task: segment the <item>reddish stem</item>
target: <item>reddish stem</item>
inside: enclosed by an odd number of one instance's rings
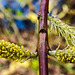
[[[39,50],[39,75],[48,75],[48,61],[47,54],[48,50],[47,52],[48,44],[48,40],[47,27],[47,20],[48,8],[49,0],[41,0],[41,4],[39,12],[39,18],[40,16],[39,23],[39,46],[38,44],[39,48],[38,46]]]

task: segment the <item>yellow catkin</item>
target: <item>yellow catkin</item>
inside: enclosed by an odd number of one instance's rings
[[[4,58],[17,61],[22,62],[23,62],[29,58],[32,58],[37,56],[37,54],[31,53],[22,46],[21,47],[17,45],[16,46],[13,42],[12,44],[9,42],[5,42],[4,40],[0,40],[0,58]]]
[[[71,48],[73,47],[70,48],[66,50],[57,50],[55,54],[56,59],[61,62],[70,63],[75,63],[75,48]]]

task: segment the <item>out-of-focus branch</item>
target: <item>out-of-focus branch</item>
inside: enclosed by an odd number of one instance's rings
[[[1,1],[0,3],[0,9],[5,16],[7,20],[11,23],[11,26],[13,29],[17,38],[21,44],[27,43],[22,37],[20,33],[19,32],[18,28],[17,28],[15,23],[14,22],[13,18],[14,16],[10,14],[12,13],[7,12],[5,8],[2,6]]]

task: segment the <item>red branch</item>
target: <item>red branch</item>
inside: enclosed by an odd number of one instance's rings
[[[48,75],[48,60],[47,55],[48,51],[47,50],[48,44],[48,40],[47,27],[47,20],[48,8],[49,0],[41,0],[41,4],[39,12],[39,16],[38,14],[39,18],[39,38],[38,42],[39,41],[38,45],[39,47],[38,46],[39,50],[38,53],[39,51],[39,74],[42,75]]]

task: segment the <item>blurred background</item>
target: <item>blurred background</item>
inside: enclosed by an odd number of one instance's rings
[[[32,52],[36,52],[35,51],[37,47],[38,29],[38,20],[37,18],[38,14],[37,16],[40,6],[40,4],[41,0],[0,0],[0,40],[4,39],[6,41],[10,41],[12,44],[12,42],[19,45],[23,45],[26,48]],[[22,63],[17,62],[8,60],[1,58],[0,59],[0,75],[39,75],[38,64],[39,66],[38,59],[32,60],[27,60],[26,62]],[[75,0],[48,0],[50,1],[49,4],[49,15],[54,15],[60,19],[64,22],[72,26],[75,26]],[[51,75],[75,75],[75,65],[70,63],[65,64],[63,63],[58,62],[53,58],[49,56],[49,60],[48,65],[49,65],[48,69],[49,71],[49,75],[51,72]],[[65,46],[65,42],[64,38],[59,38],[57,34],[53,31],[49,33],[49,39],[48,37],[49,43],[49,44],[52,50],[56,49],[58,46],[60,41],[61,44],[60,49],[63,49]]]

